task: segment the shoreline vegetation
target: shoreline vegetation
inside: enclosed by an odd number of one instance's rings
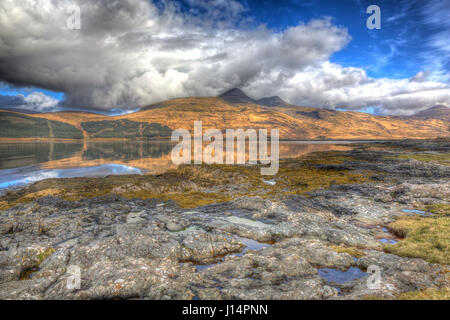
[[[4,239],[19,246],[19,258],[30,263],[16,263],[12,252],[4,251],[12,273],[0,285],[1,297],[70,298],[125,298],[136,296],[160,299],[170,290],[171,298],[232,299],[249,298],[274,299],[448,299],[450,254],[450,205],[449,201],[450,155],[450,141],[443,139],[430,140],[411,140],[356,144],[351,151],[315,152],[302,157],[280,161],[280,171],[268,182],[259,173],[259,165],[184,165],[161,174],[114,176],[92,178],[47,179],[0,196],[0,223]],[[86,284],[80,291],[67,292],[50,276],[64,271],[54,268],[63,262],[58,258],[65,254],[71,255],[70,262],[81,266]],[[381,267],[384,286],[374,291],[365,287],[367,267],[374,264]],[[170,281],[160,282],[156,265],[172,276]],[[39,283],[56,282],[52,289],[39,291]],[[58,245],[70,239],[78,239],[69,247]],[[101,250],[117,251],[114,258]],[[88,258],[84,254],[85,250],[97,252]],[[348,270],[360,270],[352,277]],[[35,252],[26,248],[32,242]],[[116,284],[119,278],[123,280],[119,289]],[[28,283],[36,285],[31,292]]]

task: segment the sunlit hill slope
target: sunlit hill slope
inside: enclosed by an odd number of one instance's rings
[[[278,97],[265,98],[258,100],[251,99],[238,89],[234,89],[218,97],[196,97],[172,99],[143,108],[138,112],[114,117],[82,112],[63,112],[20,115],[22,117],[50,120],[67,124],[79,131],[86,138],[140,138],[145,139],[170,137],[171,130],[182,128],[192,130],[194,121],[201,120],[204,129],[215,128],[222,130],[232,128],[279,129],[281,139],[377,139],[432,138],[449,136],[449,122],[446,115],[450,114],[450,108],[441,105],[436,113],[436,108],[428,112],[409,117],[374,116],[366,113],[337,111],[325,109],[295,106],[285,102]],[[14,126],[18,120],[11,116],[12,112],[0,112],[1,128]],[[1,133],[0,137],[12,137]],[[8,122],[8,117],[14,121]]]

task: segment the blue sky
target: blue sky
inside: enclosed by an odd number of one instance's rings
[[[173,97],[195,95],[215,95],[235,84],[258,99],[262,93],[277,94],[295,104],[321,106],[375,113],[410,113],[437,103],[450,104],[450,20],[450,0],[375,0],[283,0],[279,1],[257,0],[182,0],[174,2],[166,0],[124,0],[129,6],[113,6],[114,29],[109,25],[105,28],[96,22],[111,16],[111,8],[102,2],[92,3],[82,0],[73,0],[82,7],[83,26],[89,26],[89,30],[83,29],[79,32],[62,33],[47,14],[64,17],[64,8],[56,7],[42,14],[41,28],[19,24],[26,20],[10,15],[1,17],[7,12],[24,10],[22,14],[42,9],[29,1],[25,0],[23,9],[12,0],[0,4],[0,17],[6,24],[0,23],[0,40],[12,45],[6,51],[6,61],[18,61],[17,65],[0,63],[0,69],[6,76],[0,76],[0,108],[12,103],[40,111],[61,108],[102,110],[107,113],[113,110],[114,114]],[[304,63],[275,61],[264,47],[264,36],[274,44],[273,55],[279,55],[278,50],[287,44],[312,45],[318,56],[317,61],[308,60]],[[248,62],[238,60],[221,41],[220,37],[233,31],[231,43],[237,45],[255,41],[255,57],[264,61],[254,70],[241,70],[240,65],[248,66]],[[381,8],[381,30],[369,30],[366,26],[366,7],[375,4]],[[129,40],[146,33],[146,37],[156,37],[161,43],[136,44],[135,57],[128,52]],[[24,55],[28,37],[37,37],[34,43],[42,49]],[[203,70],[205,60],[223,56],[220,70],[216,70],[213,62]],[[322,21],[319,32],[324,41],[315,41],[313,32],[319,30],[308,23],[315,20]],[[331,41],[341,41],[339,45],[328,48],[327,35],[321,32],[328,29]],[[116,43],[114,52],[103,49],[107,43]],[[73,50],[64,36],[81,45]],[[310,31],[312,39],[305,39],[300,33]],[[314,76],[316,83],[310,83],[302,79]],[[17,29],[16,43],[10,40]],[[207,48],[199,55],[196,50],[200,47]],[[256,32],[262,26],[266,26],[264,32]],[[310,86],[313,90],[295,90]],[[204,22],[204,31],[197,26]],[[36,30],[48,30],[37,35]],[[187,60],[183,55],[197,58]],[[92,43],[91,35],[98,36]],[[416,83],[408,83],[414,77]],[[324,22],[329,17],[331,24]],[[279,59],[294,59],[289,56]],[[287,70],[286,65],[295,67]]]
[[[304,20],[326,16],[332,17],[335,23],[346,27],[352,39],[348,46],[331,57],[331,61],[346,66],[360,67],[366,70],[370,77],[379,78],[385,77],[394,78],[411,78],[428,65],[424,57],[425,51],[432,55],[438,53],[427,47],[427,39],[436,31],[436,27],[424,23],[423,11],[427,5],[427,1],[421,0],[376,0],[345,0],[341,1],[331,0],[312,0],[300,1],[285,0],[277,2],[252,0],[248,1],[249,13],[255,17],[257,21],[266,23],[270,28],[283,29],[291,25],[295,25],[299,19]],[[374,3],[381,8],[381,29],[369,30],[366,26],[366,20],[370,15],[366,13],[366,8]],[[446,64],[448,72],[450,64]]]
[[[1,85],[0,94],[2,95],[9,96],[13,96],[22,95],[26,97],[30,94],[34,92],[39,92],[51,97],[56,98],[54,99],[60,100],[64,99],[64,93],[62,92],[56,92],[39,88],[33,87],[23,87],[11,86],[7,84],[3,84]]]
[[[264,23],[268,28],[278,31],[297,25],[301,21],[308,21],[312,19],[324,17],[331,17],[334,23],[347,28],[352,39],[348,46],[332,56],[331,61],[346,66],[360,67],[365,69],[370,77],[379,78],[385,77],[394,78],[411,78],[425,67],[428,67],[425,57],[429,55],[440,54],[427,46],[427,41],[440,27],[425,23],[424,11],[429,4],[426,0],[314,0],[281,0],[277,1],[263,0],[246,0],[241,2],[246,10],[242,16],[251,19],[250,25],[257,26]],[[366,26],[366,20],[370,15],[366,13],[367,7],[373,4],[378,5],[381,10],[381,30],[369,30]],[[189,10],[189,0],[179,2],[185,10]],[[450,72],[450,56],[445,70]],[[448,8],[450,11],[450,1],[444,0],[449,2]]]

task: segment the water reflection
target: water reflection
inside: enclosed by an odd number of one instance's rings
[[[128,174],[142,174],[141,169],[130,167],[125,165],[111,164],[105,164],[105,165],[67,169],[41,170],[39,166],[32,166],[1,170],[0,183],[0,189],[20,186],[46,179],[53,178],[93,177],[102,176]]]
[[[158,174],[177,167],[171,162],[171,151],[175,144],[168,141],[108,141],[104,142],[94,141],[79,142],[0,142],[0,189],[33,182],[47,178],[55,178],[89,176],[101,176],[115,174],[135,173],[140,174],[151,173]],[[293,142],[280,142],[279,147],[280,158],[291,158],[318,151],[339,150],[351,150],[351,145],[338,145],[338,143],[351,143],[349,142]]]

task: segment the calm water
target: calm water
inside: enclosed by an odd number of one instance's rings
[[[174,145],[168,142],[121,141],[107,142],[16,142],[12,143],[0,142],[0,189],[23,185],[48,178],[56,178],[105,176],[115,174],[134,174],[161,173],[169,169],[175,169],[176,165],[171,162],[171,151]],[[279,153],[281,158],[297,157],[312,152],[334,150],[350,150],[352,142],[345,141],[339,142],[329,142],[325,141],[315,142],[292,141],[288,142],[280,142]],[[337,144],[349,144],[343,146]]]

